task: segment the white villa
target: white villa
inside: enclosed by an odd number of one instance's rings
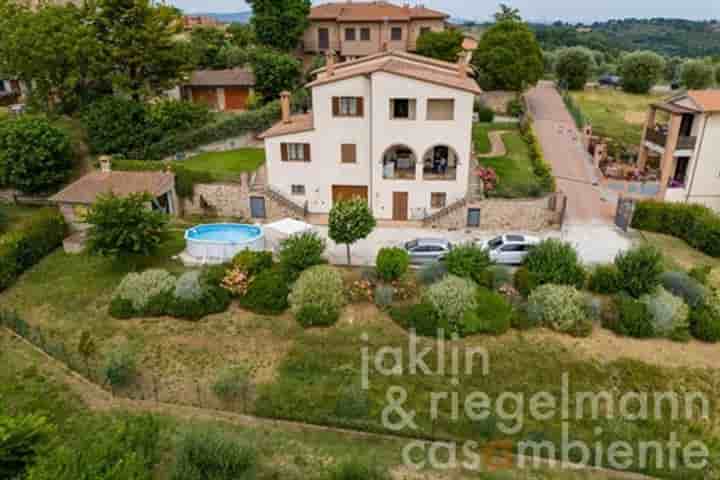
[[[650,162],[659,165],[661,173],[658,199],[675,202],[701,203],[720,212],[720,90],[704,90],[687,92],[651,106],[640,150],[640,169]]]
[[[328,214],[334,202],[353,197],[366,198],[376,218],[390,220],[420,220],[467,196],[471,165],[473,104],[475,96],[481,92],[470,73],[469,56],[462,56],[457,65],[403,52],[389,51],[338,64],[329,55],[327,66],[319,71],[317,79],[308,85],[312,93],[312,114],[290,116],[289,94],[282,94],[283,116],[281,121],[264,133],[269,187],[306,208],[309,213]]]

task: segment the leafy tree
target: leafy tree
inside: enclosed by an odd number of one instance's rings
[[[192,29],[190,33],[190,43],[196,56],[197,66],[201,68],[210,69],[223,68],[224,66],[221,61],[220,52],[227,42],[224,31],[214,27],[200,25]]]
[[[20,478],[27,468],[34,462],[40,447],[47,441],[54,431],[54,427],[47,422],[46,418],[38,415],[28,415],[22,416],[5,414],[0,411],[0,478],[7,479]]]
[[[72,160],[73,156],[69,136],[63,131],[49,123],[47,119],[36,117],[22,117],[15,120],[0,122],[0,184],[5,184],[27,193],[47,192],[66,180],[72,168]]]
[[[350,246],[358,240],[366,238],[376,226],[376,221],[366,201],[361,199],[356,199],[341,201],[334,204],[330,212],[329,219],[329,237],[337,243],[346,245],[348,264],[351,264],[351,259]]]
[[[236,23],[233,23],[227,27],[226,32],[230,37],[229,39],[232,44],[241,48],[246,48],[256,43],[257,39],[252,25]]]
[[[519,9],[510,7],[510,6],[500,3],[500,10],[494,14],[495,21],[499,23],[503,21],[513,21],[518,22],[522,21],[520,14]]]
[[[672,56],[665,59],[665,68],[663,77],[666,82],[672,82],[678,79],[684,61],[681,57]]]
[[[542,51],[534,35],[527,24],[511,16],[511,18],[503,19],[488,29],[481,38],[473,59],[473,64],[478,72],[480,85],[487,90],[504,90],[521,91],[536,84],[543,74],[544,66]]]
[[[582,90],[590,77],[595,66],[595,62],[592,53],[589,49],[582,47],[571,47],[558,51],[555,67],[556,74],[560,82],[567,88],[571,90]]]
[[[648,93],[651,89],[662,77],[665,67],[665,62],[661,56],[653,52],[647,51],[639,51],[628,54],[623,57],[620,69],[620,75],[622,78],[622,86],[624,90],[630,93],[643,94]]]
[[[224,68],[232,68],[246,66],[252,57],[252,51],[248,49],[232,44],[225,44],[218,53],[217,62]]]
[[[155,140],[154,132],[150,127],[147,108],[143,103],[127,98],[109,96],[94,102],[83,111],[82,121],[87,133],[90,149],[94,153],[119,154],[129,158],[143,158],[145,146]]]
[[[421,35],[418,40],[417,44],[416,53],[428,57],[451,62],[456,62],[458,58],[458,54],[462,52],[462,44],[464,39],[464,35],[460,30],[452,29],[438,32],[428,32]]]
[[[149,210],[148,205],[153,199],[149,194],[133,194],[123,198],[110,194],[99,198],[87,213],[85,220],[91,227],[88,233],[88,247],[90,252],[102,255],[112,255],[116,256],[133,254],[144,255],[151,255],[167,237],[167,228],[168,218],[163,212]]]
[[[93,22],[97,31],[97,37],[102,47],[100,57],[116,91],[138,98],[161,92],[171,87],[186,73],[193,69],[191,49],[189,43],[176,40],[175,36],[181,31],[182,25],[181,17],[176,9],[165,4],[148,0],[98,0],[97,6],[89,20]]]
[[[291,55],[267,49],[258,49],[252,56],[251,62],[256,78],[256,90],[267,100],[278,97],[281,92],[285,90],[292,91],[297,84],[300,76],[300,62]]]
[[[310,0],[249,0],[253,13],[251,23],[259,43],[283,51],[289,51],[297,47],[299,40],[309,24],[308,19],[311,4]]]
[[[681,83],[685,88],[696,90],[706,89],[713,85],[713,67],[708,63],[701,60],[690,60],[683,64],[680,74]]]
[[[557,57],[556,52],[552,51],[542,51],[543,56],[544,72],[547,73],[554,73],[555,69],[555,64]]]

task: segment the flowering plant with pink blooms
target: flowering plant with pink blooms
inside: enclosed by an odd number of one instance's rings
[[[496,173],[493,168],[489,167],[479,167],[475,173],[483,182],[483,187],[485,192],[493,191],[496,187],[498,183],[498,177]]]

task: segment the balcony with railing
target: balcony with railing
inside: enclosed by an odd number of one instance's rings
[[[663,148],[667,148],[669,136],[666,130],[649,128],[646,132],[646,141]],[[697,137],[693,136],[679,136],[674,150],[694,150],[697,143]]]

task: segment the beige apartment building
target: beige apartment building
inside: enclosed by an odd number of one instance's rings
[[[448,14],[421,6],[397,5],[383,1],[361,2],[349,1],[323,4],[312,7],[309,17],[310,26],[304,34],[303,48],[307,58],[333,50],[342,60],[351,60],[384,51],[398,51],[415,52],[419,36],[428,31],[445,31]]]

